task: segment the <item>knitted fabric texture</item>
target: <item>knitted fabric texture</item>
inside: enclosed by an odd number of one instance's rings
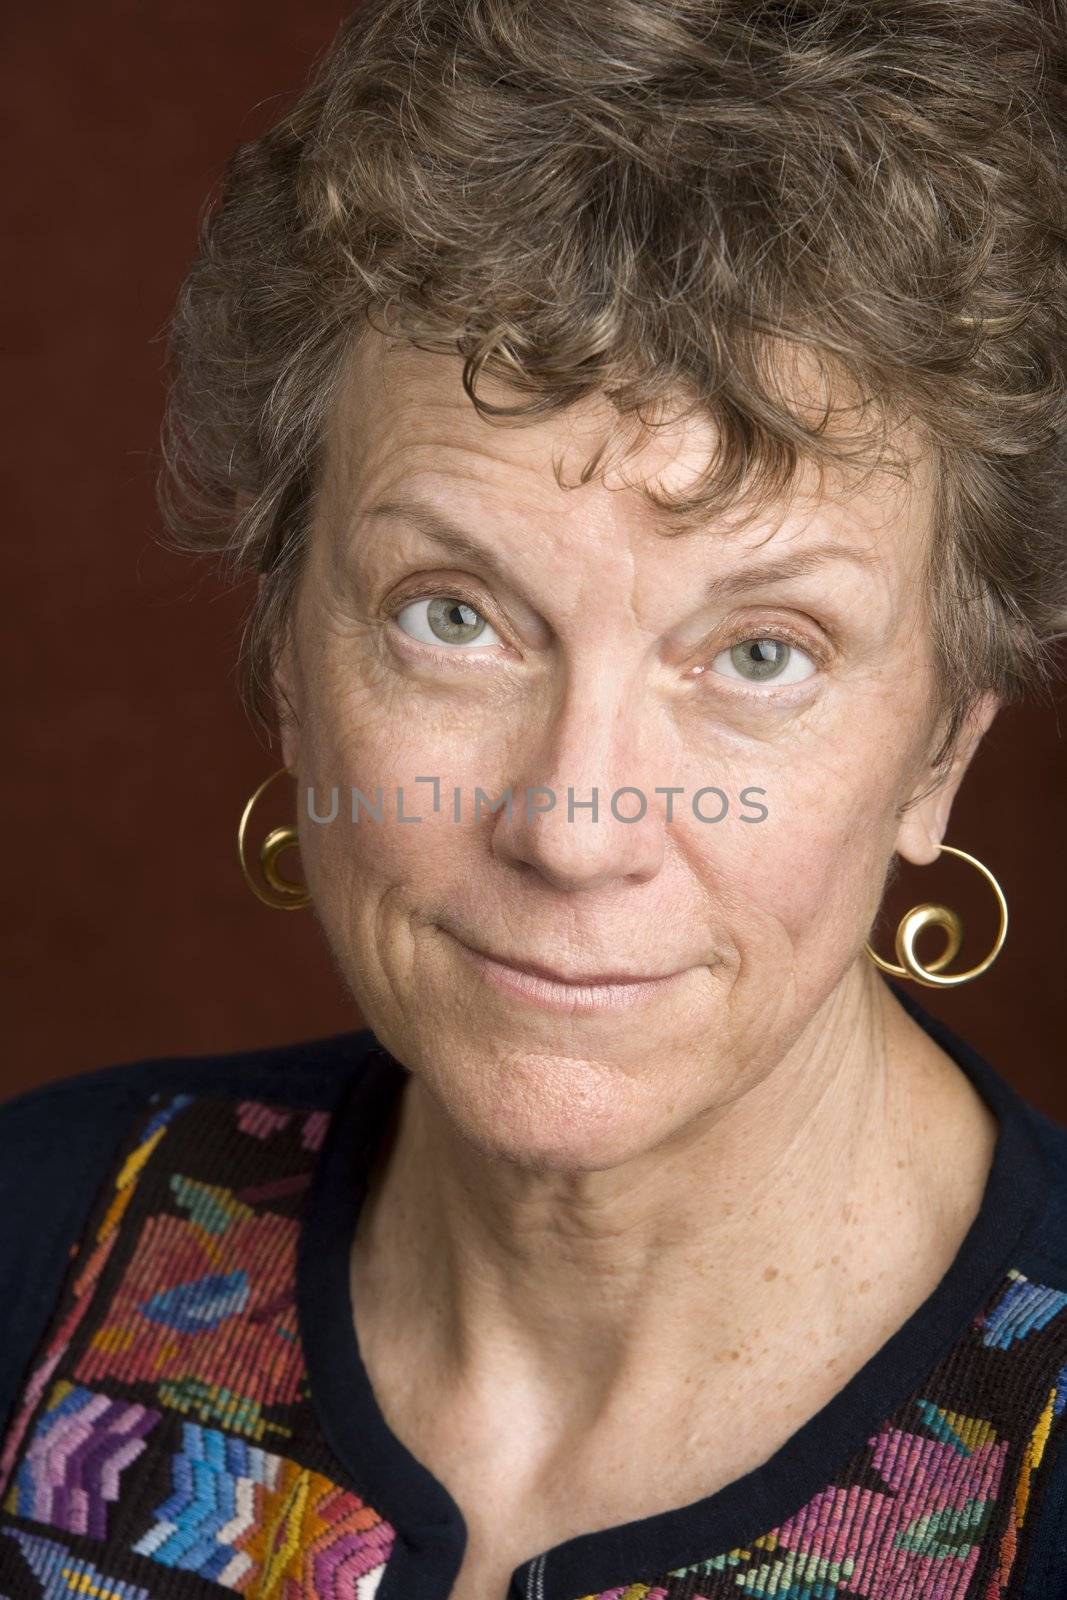
[[[288,1105],[181,1094],[155,1097],[129,1132],[72,1258],[61,1298],[19,1397],[0,1454],[0,1596],[41,1600],[179,1600],[226,1592],[264,1600],[371,1600],[385,1580],[398,1531],[334,1457],[317,1418],[301,1343],[296,1294],[297,1245],[303,1206],[332,1114]],[[570,1600],[714,1600],[737,1596],[798,1600],[861,1596],[869,1600],[995,1600],[1011,1593],[1034,1500],[1062,1434],[1067,1396],[1067,1295],[1011,1268],[948,1354],[848,1460],[827,1463],[826,1487],[786,1519],[740,1546],[666,1572],[620,1572],[617,1586]]]

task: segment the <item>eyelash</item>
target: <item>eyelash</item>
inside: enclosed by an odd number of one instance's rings
[[[829,647],[818,643],[808,636],[781,624],[771,624],[764,628],[748,629],[734,633],[711,655],[711,661],[737,645],[752,640],[770,640],[785,643],[801,651],[810,658],[816,670],[804,680],[778,688],[777,695],[801,689],[828,665],[832,653]],[[406,596],[390,613],[390,619],[395,623],[398,615],[410,605],[439,598],[453,599],[475,611],[492,627],[493,623],[482,606],[458,590],[441,590],[426,594]],[[397,623],[397,630],[405,640],[404,648],[409,649],[424,659],[452,663],[459,657],[479,654],[476,648],[436,649],[406,634]],[[727,692],[749,698],[766,699],[774,687],[773,680],[767,680],[770,689],[753,685],[745,686],[742,680],[725,678],[731,687]],[[712,672],[710,664],[699,669],[701,678],[707,671],[721,683],[725,674]]]

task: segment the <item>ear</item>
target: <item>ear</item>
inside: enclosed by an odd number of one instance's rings
[[[906,812],[901,822],[895,845],[897,853],[913,864],[926,865],[936,860],[947,827],[954,798],[971,760],[1000,707],[1000,701],[994,692],[988,691],[976,703],[960,731],[954,756],[943,778],[936,787],[925,792],[923,784],[917,784],[914,795],[918,797]]]
[[[272,688],[284,765],[292,775],[296,773],[299,761],[300,743],[299,705],[294,657],[290,632],[287,630],[283,641],[275,656],[272,672]],[[259,574],[257,588],[261,592],[265,580],[265,574]]]

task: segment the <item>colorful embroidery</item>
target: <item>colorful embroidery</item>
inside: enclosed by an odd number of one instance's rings
[[[28,1566],[39,1582],[41,1600],[70,1600],[71,1596],[90,1597],[94,1600],[153,1600],[149,1591],[142,1586],[106,1576],[90,1561],[74,1555],[58,1542],[11,1528],[0,1528],[0,1538],[6,1537],[17,1543]]]
[[[146,1219],[122,1279],[74,1374],[80,1383],[92,1383],[108,1377],[130,1382],[191,1381],[221,1389],[234,1372],[234,1337],[240,1338],[242,1399],[263,1405],[293,1403],[303,1369],[298,1342],[294,1290],[297,1220],[268,1211],[258,1213],[228,1190],[193,1185],[181,1174],[171,1184],[178,1203],[193,1210],[189,1220],[166,1214]]]
[[[1016,1409],[996,1421],[937,1402],[938,1386],[957,1393],[964,1372],[980,1390],[983,1372],[991,1392],[1011,1395],[1005,1363],[1028,1340],[1036,1339],[1067,1306],[1067,1295],[1010,1270],[988,1308],[974,1318],[971,1330],[933,1376],[926,1394],[907,1403],[869,1442],[861,1456],[793,1516],[750,1543],[661,1576],[584,1596],[581,1600],[719,1600],[739,1594],[761,1600],[828,1600],[841,1595],[879,1600],[965,1600],[983,1558],[995,1555],[982,1600],[998,1600],[1005,1595],[1016,1557],[1032,1479],[1041,1461],[1054,1418],[1067,1406],[1063,1383],[1067,1375],[1067,1317],[1051,1330],[1056,1339],[1049,1347],[1058,1374],[1022,1451],[1016,1477],[1006,1476],[1018,1442]]]
[[[119,1232],[119,1226],[148,1160],[156,1152],[170,1122],[193,1101],[190,1095],[178,1094],[150,1116],[119,1169],[110,1201],[97,1227],[83,1268],[74,1272],[67,1296],[67,1308],[23,1392],[0,1454],[0,1496],[4,1490],[30,1418],[46,1386],[70,1346],[106,1266]],[[74,1269],[86,1251],[88,1239],[74,1257]]]
[[[23,1595],[32,1577],[35,1599],[151,1600],[155,1595],[198,1595],[204,1582],[264,1600],[372,1600],[395,1550],[396,1529],[346,1482],[311,1405],[296,1308],[296,1250],[305,1198],[331,1119],[323,1111],[180,1095],[152,1108],[117,1160],[115,1177],[101,1194],[3,1448],[0,1594]],[[944,1361],[803,1507],[747,1544],[662,1573],[639,1574],[586,1600],[845,1600],[1006,1600],[1017,1572],[1040,1472],[1054,1454],[1053,1433],[1067,1431],[1067,1294],[1012,1269]],[[31,1527],[61,1531],[65,1544]],[[539,1566],[551,1581],[551,1554]]]
[[[96,1542],[95,1560],[22,1528],[0,1527],[16,1543],[45,1600],[75,1594],[102,1600],[150,1600],[157,1591],[150,1570],[210,1580],[238,1593],[276,1600],[372,1600],[392,1550],[396,1531],[373,1507],[343,1485],[307,1400],[307,1377],[296,1317],[296,1250],[301,1208],[330,1119],[324,1112],[178,1096],[134,1133],[112,1188],[100,1198],[91,1266],[74,1273],[60,1322],[33,1376],[5,1449],[13,1470],[3,1509],[7,1514]],[[274,1454],[260,1446],[268,1436],[307,1456]],[[0,1538],[0,1596],[10,1567]]]
[[[1005,1350],[1035,1331],[1044,1328],[1048,1322],[1067,1306],[1067,1293],[1028,1281],[1020,1272],[1010,1268],[1007,1274],[1008,1286],[989,1312],[975,1321],[982,1329],[983,1343]]]
[[[144,1451],[146,1437],[159,1420],[159,1413],[136,1403],[120,1401],[61,1380],[54,1385],[48,1404],[40,1417],[3,1505],[5,1510],[64,1530],[102,1539],[107,1535],[107,1506],[118,1501],[123,1471]]]
[[[191,1571],[241,1593],[320,1600],[369,1600],[381,1577],[393,1545],[393,1529],[353,1493],[341,1489],[321,1475],[218,1432],[187,1423],[182,1451],[172,1458],[173,1495],[156,1511],[156,1521],[132,1549],[164,1565]]]
[[[254,1101],[239,1102],[236,1108],[236,1121],[241,1131],[264,1140],[268,1139],[275,1133],[288,1127],[295,1113],[287,1108],[277,1107]],[[315,1151],[320,1148],[329,1120],[329,1114],[321,1111],[314,1111],[303,1115],[301,1141],[306,1150]]]

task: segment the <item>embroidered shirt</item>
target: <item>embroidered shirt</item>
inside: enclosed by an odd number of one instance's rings
[[[387,1426],[362,1363],[350,1308],[348,1252],[370,1165],[407,1073],[366,1030],[267,1051],[133,1063],[48,1086],[0,1106],[4,1170],[0,1180],[0,1589],[2,1600],[203,1600],[235,1594],[270,1600],[447,1600],[462,1560],[466,1531],[458,1504]],[[948,1271],[930,1296],[842,1389],[759,1467],[705,1498],[664,1513],[570,1538],[530,1558],[513,1574],[507,1600],[832,1600],[1067,1600],[1067,1131],[1023,1100],[978,1054],[894,985],[901,1002],[963,1069],[995,1111],[1001,1128],[980,1210]]]

